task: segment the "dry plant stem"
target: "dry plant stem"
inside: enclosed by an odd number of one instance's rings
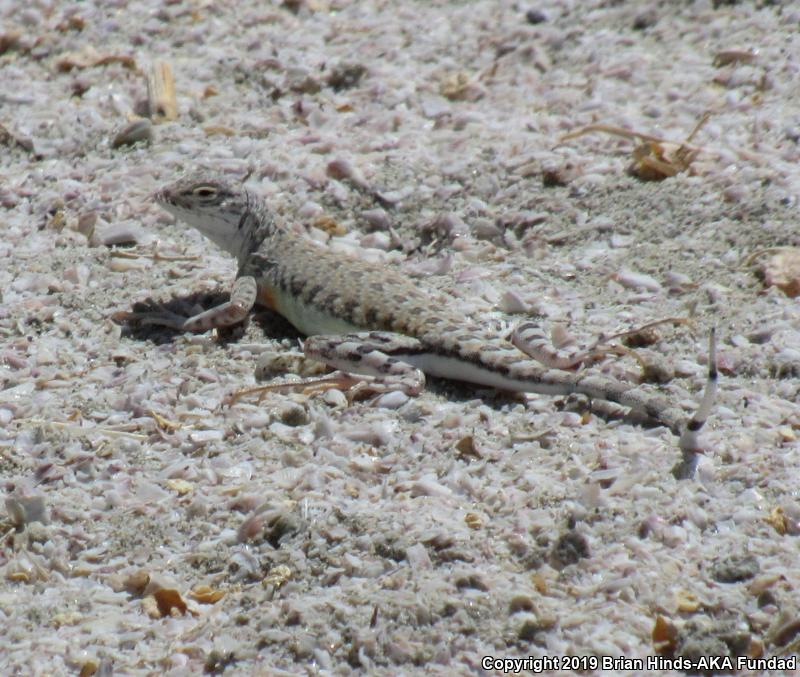
[[[784,252],[793,250],[796,247],[784,246],[777,247],[772,247],[759,250],[750,254],[741,264],[740,269],[745,269],[753,265],[756,259],[764,255]]]
[[[666,140],[662,138],[628,129],[606,124],[599,123],[586,126],[562,136],[556,145],[560,145],[566,141],[594,132],[601,132],[626,138],[636,138],[657,143],[662,143]]]
[[[270,392],[278,392],[302,388],[304,393],[323,392],[330,389],[339,389],[346,390],[364,381],[346,374],[340,374],[335,376],[328,376],[315,379],[309,379],[301,381],[277,384],[271,384],[240,390],[230,395],[227,401],[227,405],[234,405],[242,398],[251,395],[258,395],[258,403],[262,401],[264,395]]]
[[[682,145],[686,146],[691,142],[700,130],[706,123],[710,119],[711,115],[711,111],[706,111],[702,116],[691,132],[685,140]]]
[[[601,336],[593,346],[595,348],[605,343],[642,332],[664,324],[671,324],[675,325],[684,324],[692,324],[691,318],[670,317],[658,320],[648,323],[642,326],[607,336]]]
[[[566,141],[594,132],[601,132],[622,137],[631,139],[635,138],[647,142],[660,144],[669,143],[678,146],[686,151],[691,151],[697,153],[705,151],[702,147],[692,146],[689,145],[691,141],[710,118],[711,113],[707,111],[703,115],[684,142],[675,142],[649,134],[611,125],[601,123],[589,125],[564,135],[559,140],[556,146],[560,145]]]
[[[31,418],[29,419],[19,419],[14,422],[19,423],[29,423],[33,425],[44,426],[52,426],[74,434],[84,434],[93,433],[111,436],[112,437],[125,437],[133,439],[145,440],[149,437],[146,435],[115,430],[107,428],[85,428],[78,425],[54,421]]]
[[[178,117],[177,103],[173,73],[169,63],[165,61],[157,61],[152,65],[147,78],[148,104],[150,116],[154,122],[160,122],[174,120]]]
[[[151,409],[147,412],[154,420],[159,429],[166,430],[170,432],[174,432],[183,427],[183,424],[173,421],[167,419]]]
[[[138,259],[142,258],[149,259],[156,261],[180,262],[185,261],[195,261],[200,260],[199,256],[168,255],[162,254],[157,251],[151,254],[135,251],[126,251],[114,249],[109,254],[113,258]]]

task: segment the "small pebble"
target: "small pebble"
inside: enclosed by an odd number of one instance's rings
[[[339,389],[332,388],[325,391],[322,397],[323,401],[330,406],[337,408],[345,408],[348,404],[346,395]]]
[[[121,245],[143,244],[150,238],[142,227],[133,222],[127,221],[111,225],[101,230],[94,230],[90,244],[93,246],[103,245],[109,247]]]
[[[358,85],[362,78],[367,72],[367,68],[361,64],[340,64],[332,69],[327,78],[327,84],[336,91],[345,89],[349,89]]]
[[[556,622],[554,618],[545,617],[541,618],[535,614],[526,612],[519,615],[521,621],[517,632],[517,636],[520,641],[531,642],[537,640],[537,635],[550,629],[554,626]]]
[[[760,568],[757,559],[753,556],[748,555],[741,557],[732,557],[726,560],[715,563],[711,570],[711,575],[714,580],[720,583],[738,583],[751,579],[759,572]]]
[[[40,495],[16,497],[12,496],[5,499],[5,506],[11,522],[15,527],[19,528],[36,521],[47,524],[49,520],[44,496]]]
[[[521,612],[535,612],[535,605],[531,597],[524,595],[515,595],[511,600],[509,604],[509,614],[512,615]]]
[[[202,444],[210,442],[223,440],[224,434],[224,430],[214,429],[216,430],[204,430],[194,431],[189,434],[189,439],[196,444]]]
[[[658,20],[658,15],[656,7],[651,5],[639,10],[634,19],[632,26],[634,30],[644,30],[655,25]]]
[[[368,227],[373,230],[388,230],[391,226],[391,220],[385,210],[376,207],[375,209],[367,210],[361,213],[361,217],[365,220]]]
[[[389,234],[384,232],[373,232],[361,238],[360,244],[363,248],[368,249],[370,248],[384,251],[388,251],[391,247],[391,238]]]
[[[590,556],[589,545],[585,538],[573,530],[571,530],[561,535],[551,551],[551,558],[554,568],[563,568]]]
[[[153,129],[152,122],[146,118],[140,118],[128,124],[120,130],[111,142],[111,147],[115,149],[124,146],[129,146],[141,141],[148,143],[152,142],[153,138]]]
[[[309,422],[308,412],[301,406],[297,404],[291,404],[282,409],[279,415],[280,420],[283,424],[294,427],[305,425]]]
[[[376,402],[376,406],[387,409],[398,409],[409,401],[409,398],[407,394],[401,391],[394,391],[381,395]]]
[[[543,11],[536,9],[529,9],[526,11],[525,18],[529,24],[536,25],[547,21],[547,15]]]
[[[502,311],[509,314],[520,313],[526,313],[530,311],[530,306],[522,299],[518,293],[512,290],[506,290],[501,298],[499,306]]]

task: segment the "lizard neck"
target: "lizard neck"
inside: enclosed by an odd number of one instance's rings
[[[209,213],[200,209],[167,203],[163,205],[172,214],[187,223],[223,250],[235,257],[240,265],[269,238],[273,236],[281,229],[276,223],[266,205],[250,197],[245,204],[237,205],[236,209],[219,210]]]
[[[252,201],[242,213],[238,223],[237,231],[234,237],[219,245],[235,256],[240,266],[245,262],[249,255],[258,250],[264,241],[274,236],[280,229],[269,210],[258,201]]]

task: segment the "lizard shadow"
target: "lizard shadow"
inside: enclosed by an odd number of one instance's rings
[[[146,323],[142,319],[148,315],[168,314],[185,318],[212,308],[229,300],[230,296],[228,292],[220,291],[203,291],[181,296],[175,296],[166,300],[157,300],[149,297],[143,301],[135,302],[129,312],[118,313],[113,319],[122,326],[122,336],[138,341],[162,345],[174,342],[176,338],[188,335],[185,331],[167,326]],[[245,322],[229,327],[222,327],[217,330],[217,339],[220,344],[225,345],[241,340],[247,330],[248,323],[252,322],[259,327],[265,339],[285,339],[302,338],[301,334],[287,321],[280,315],[272,311],[260,308],[249,314]]]
[[[137,341],[146,341],[158,345],[169,344],[188,333],[178,329],[142,322],[141,318],[146,315],[164,313],[185,317],[207,310],[228,301],[230,297],[228,291],[198,291],[184,296],[175,296],[165,301],[150,298],[134,303],[130,312],[123,312],[114,317],[115,322],[122,325],[122,335]],[[499,414],[504,410],[526,401],[526,394],[476,386],[467,382],[428,376],[426,380],[426,390],[450,401],[465,404],[472,401],[481,401]],[[240,341],[245,335],[250,321],[262,332],[258,339],[295,339],[302,342],[303,336],[282,315],[260,307],[249,314],[244,323],[217,329],[217,340],[222,346]],[[587,398],[570,396],[565,398],[552,398],[554,410],[582,413],[590,412],[606,420],[613,420],[645,426],[658,425],[646,416],[603,401],[588,403]]]
[[[590,401],[583,395],[556,396],[532,393],[523,393],[490,388],[455,380],[426,376],[426,389],[453,402],[464,404],[474,401],[480,401],[498,413],[505,413],[516,405],[525,404],[529,397],[543,398],[551,403],[554,412],[570,412],[590,416],[596,416],[601,419],[610,422],[614,421],[646,428],[655,428],[663,425],[644,414],[614,403],[601,400]]]

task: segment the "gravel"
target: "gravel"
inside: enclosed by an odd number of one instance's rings
[[[0,553],[1,674],[375,674],[482,674],[485,658],[585,656],[699,658],[706,654],[796,657],[800,462],[800,307],[784,267],[797,254],[800,141],[800,9],[792,3],[742,2],[404,2],[323,0],[217,3],[0,1],[0,477],[5,502]],[[402,267],[416,280],[450,292],[457,312],[482,315],[499,336],[530,317],[572,334],[580,345],[667,318],[691,318],[691,323],[658,325],[643,352],[664,361],[668,384],[647,386],[692,411],[703,385],[709,328],[718,327],[721,392],[703,437],[707,449],[692,480],[675,480],[676,440],[664,429],[581,411],[562,398],[509,396],[433,379],[418,398],[387,395],[377,402],[287,387],[231,398],[244,389],[320,376],[298,353],[298,334],[280,319],[258,311],[243,328],[188,336],[124,320],[125,314],[155,309],[190,314],[225,296],[235,275],[235,262],[161,211],[147,196],[185,170],[210,167],[265,194],[279,219],[345,252]],[[174,77],[178,116],[148,102],[148,74],[168,63]],[[664,180],[643,180],[670,159],[707,112],[712,114],[689,142],[693,153]],[[627,356],[593,366],[621,379],[637,379],[639,363]],[[611,126],[657,137],[644,164],[632,158],[638,139],[607,132]]]

